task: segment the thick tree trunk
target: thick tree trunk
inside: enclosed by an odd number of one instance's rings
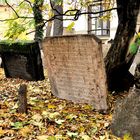
[[[41,41],[43,38],[43,19],[42,12],[41,8],[43,5],[44,0],[35,0],[34,2],[33,9],[35,24],[35,35],[34,40],[37,41]]]
[[[131,86],[131,81],[133,79],[131,74],[128,71],[130,64],[127,64],[125,60],[129,45],[130,41],[134,35],[137,21],[137,17],[139,12],[140,7],[140,3],[139,0],[117,0],[118,14],[119,22],[115,38],[113,43],[105,59],[106,71],[107,75],[108,89],[112,91],[113,90],[128,90],[126,86],[126,83],[128,87],[128,83],[130,84],[129,86]],[[126,82],[127,77],[129,79],[130,77],[130,81],[128,81]]]
[[[54,19],[53,30],[53,36],[58,35],[63,35],[63,16],[59,14],[63,14],[63,1],[60,5],[56,4],[54,3],[56,2],[51,3],[53,4],[54,10],[53,9],[54,15],[58,16]]]

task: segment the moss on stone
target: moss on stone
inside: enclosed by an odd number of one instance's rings
[[[33,41],[23,41],[13,42],[9,40],[4,40],[0,42],[0,53],[8,52],[15,53],[25,53],[26,54],[31,53],[32,49],[32,48],[37,46],[37,42]]]

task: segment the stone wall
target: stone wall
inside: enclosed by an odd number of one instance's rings
[[[46,38],[43,42],[42,44],[44,53],[45,61],[48,71],[48,73],[51,84],[53,94],[61,98],[71,100],[75,102],[89,103],[89,104],[93,105],[94,108],[98,110],[106,110],[107,108],[106,98],[107,92],[106,78],[104,65],[101,47],[101,41],[96,37],[92,35],[76,35],[74,36],[51,37]]]

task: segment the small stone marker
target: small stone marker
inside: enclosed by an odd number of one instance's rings
[[[43,42],[42,44],[44,53],[45,60],[48,71],[48,75],[50,80],[52,91],[53,94],[58,97],[65,99],[75,101],[73,102],[87,103],[92,104],[95,109],[100,110],[106,110],[107,108],[106,98],[107,96],[107,91],[106,78],[104,64],[102,54],[101,46],[101,42],[96,36],[92,35],[72,35],[74,36],[50,37],[46,38]]]
[[[21,84],[23,85],[20,85],[20,87],[18,91],[18,113],[27,113],[27,86],[25,84]]]

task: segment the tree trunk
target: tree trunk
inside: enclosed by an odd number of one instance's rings
[[[51,35],[52,23],[52,21],[51,21],[49,22],[48,23],[46,29],[46,37]]]
[[[42,12],[41,8],[43,5],[44,0],[35,0],[34,2],[33,9],[35,24],[35,35],[34,40],[37,41],[41,41],[43,38],[43,19]]]
[[[125,81],[130,78],[130,82],[129,80],[130,85],[129,86],[132,84],[131,81],[133,79],[131,74],[128,71],[128,70],[131,65],[126,63],[126,56],[128,49],[130,41],[134,35],[137,21],[137,17],[139,12],[140,7],[140,3],[139,0],[117,0],[117,4],[118,10],[117,9],[118,15],[119,23],[114,41],[105,59],[106,72],[107,74],[108,89],[112,91],[115,90],[128,90],[125,86],[128,81],[125,84],[124,80]]]
[[[56,4],[54,3],[56,2],[52,2],[54,8],[53,13],[54,11],[54,15],[58,16],[57,17],[54,19],[53,30],[53,36],[58,35],[63,35],[63,16],[61,15],[60,14],[63,14],[63,1],[60,5]],[[59,16],[57,15],[59,15],[61,16]]]

